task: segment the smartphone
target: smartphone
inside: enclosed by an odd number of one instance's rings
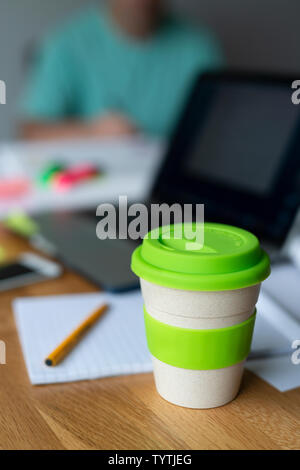
[[[24,253],[15,261],[13,263],[0,265],[0,291],[5,291],[49,279],[55,278],[61,275],[62,271],[61,266],[54,262],[32,253]]]

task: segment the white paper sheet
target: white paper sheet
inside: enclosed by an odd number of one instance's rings
[[[300,365],[293,364],[291,360],[291,354],[287,355],[254,360],[248,360],[246,364],[246,368],[254,373],[274,387],[279,391],[284,392],[296,388],[300,386]]]
[[[23,176],[32,184],[31,190],[22,197],[15,199],[8,198],[0,202],[0,219],[4,218],[13,210],[17,208],[25,211],[31,214],[35,214],[47,211],[95,208],[102,202],[118,202],[119,195],[126,195],[130,201],[143,201],[147,196],[166,144],[161,141],[137,137],[138,138],[108,139],[93,139],[69,141],[0,144],[0,178]],[[48,165],[54,162],[60,162],[70,166],[84,162],[94,164],[103,172],[103,176],[74,187],[70,191],[61,193],[50,187],[44,187],[37,183]]]
[[[99,293],[93,294],[79,294],[63,296],[54,296],[35,298],[19,298],[14,301],[14,310],[17,327],[30,380],[34,384],[42,384],[58,382],[65,382],[98,378],[108,376],[152,371],[151,359],[147,349],[144,328],[142,296],[139,292],[115,295]],[[44,358],[94,310],[106,302],[111,307],[65,359],[62,363],[54,367],[49,367],[44,364]]]
[[[253,358],[248,360],[246,364],[247,368],[276,388],[281,391],[287,391],[300,386],[300,365],[294,364],[291,359],[294,351],[291,346],[294,340],[300,339],[300,272],[291,264],[284,264],[273,267],[271,276],[264,284],[257,306],[257,315],[252,347],[253,356],[261,356],[258,358]]]

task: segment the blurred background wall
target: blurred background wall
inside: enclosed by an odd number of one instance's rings
[[[300,29],[299,25],[300,11],[300,0],[169,0],[169,4],[176,10],[181,12],[197,21],[207,24],[217,33],[223,45],[228,65],[236,68],[289,73],[296,78],[300,79]],[[33,44],[38,43],[39,38],[57,22],[63,20],[73,11],[91,2],[84,0],[0,0],[0,79],[5,80],[7,87],[7,104],[0,107],[0,140],[13,138],[16,133],[16,103],[24,82],[26,52]]]

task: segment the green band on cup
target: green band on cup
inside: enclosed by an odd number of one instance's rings
[[[148,313],[144,306],[144,312],[146,332],[148,347],[152,355],[161,361],[174,366],[181,368],[197,370],[205,370],[218,369],[228,367],[243,361],[249,355],[256,314],[256,310],[250,318],[239,324],[227,328],[198,330],[182,328],[168,325],[155,319]]]

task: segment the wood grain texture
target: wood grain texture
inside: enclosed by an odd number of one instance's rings
[[[18,296],[48,295],[97,291],[95,286],[70,271],[66,271],[62,278],[0,294],[0,338],[7,343],[7,365],[0,365],[0,449],[7,449],[199,449],[300,449],[300,388],[282,394],[249,372],[245,373],[241,391],[237,399],[226,406],[210,410],[190,410],[171,405],[159,397],[155,390],[152,374],[143,374],[64,384],[41,386],[32,386],[28,378],[14,322],[11,306],[12,300]],[[27,243],[0,230],[0,243],[11,258],[28,248]]]

